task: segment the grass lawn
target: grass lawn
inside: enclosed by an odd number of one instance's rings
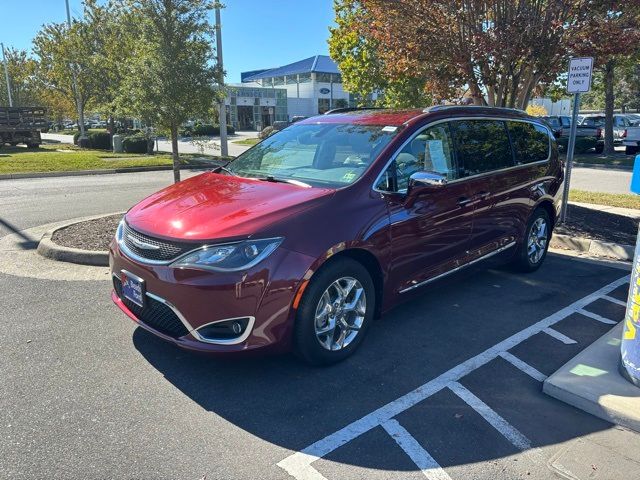
[[[607,166],[605,165],[623,166],[632,167],[634,163],[635,155],[627,155],[622,152],[618,152],[612,155],[608,155],[592,153],[588,153],[574,154],[574,163],[593,164]],[[560,158],[565,159],[566,157],[563,153]]]
[[[245,139],[233,141],[232,143],[240,145],[244,145],[251,146],[256,144],[261,141],[259,138],[245,138]]]
[[[84,150],[69,144],[47,144],[38,149],[30,150],[19,147],[8,147],[0,148],[0,174],[87,170],[102,169],[115,169],[132,167],[172,165],[171,155],[167,153],[148,155],[124,153],[116,154],[108,151],[94,150]],[[186,165],[191,157],[206,158],[215,161],[215,156],[180,154],[181,161]]]
[[[570,190],[569,197],[570,201],[596,204],[617,207],[640,209],[640,196],[628,194],[616,194],[575,190]]]

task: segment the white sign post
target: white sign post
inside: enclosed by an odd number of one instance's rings
[[[575,146],[577,126],[577,118],[579,110],[580,100],[580,94],[585,93],[590,91],[593,66],[593,58],[589,57],[583,57],[581,58],[571,58],[569,63],[567,87],[567,92],[574,94],[572,117],[569,140],[567,150],[565,177],[562,206],[560,223],[564,223],[566,221],[571,172],[572,168]]]

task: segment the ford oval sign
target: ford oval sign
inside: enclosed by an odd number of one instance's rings
[[[328,88],[322,88],[318,91],[322,94],[328,94],[330,93],[330,89]]]

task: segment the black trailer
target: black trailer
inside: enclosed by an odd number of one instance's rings
[[[26,144],[27,148],[37,148],[42,142],[40,132],[48,126],[45,117],[45,109],[41,107],[0,107],[0,148],[5,144],[16,145],[20,143]]]

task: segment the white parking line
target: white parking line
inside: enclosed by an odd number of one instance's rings
[[[626,302],[620,300],[616,298],[612,297],[608,295],[604,295],[602,298],[607,300],[613,303],[626,307]]]
[[[447,387],[479,414],[495,429],[519,450],[526,450],[531,448],[531,441],[526,437],[497,413],[465,387],[457,382],[453,382]]]
[[[574,344],[578,343],[577,342],[569,337],[554,329],[550,327],[545,329],[544,328],[543,332],[556,339],[567,345]]]
[[[542,382],[548,377],[530,365],[508,352],[502,352],[498,355],[526,374],[539,381]]]
[[[589,317],[595,320],[605,324],[614,325],[619,323],[615,321],[604,317],[592,312],[582,309],[581,309],[576,312],[578,313],[585,316]]]
[[[445,388],[449,384],[456,381],[494,359],[502,352],[505,352],[525,340],[560,321],[629,281],[629,274],[607,285],[500,342],[492,347],[445,372],[408,393],[398,398],[318,441],[280,461],[277,465],[282,468],[298,480],[321,480],[322,476],[312,467],[311,463],[323,457],[354,439],[391,419],[397,415]]]
[[[382,426],[387,432],[413,461],[427,478],[431,480],[452,480],[450,476],[445,472],[437,462],[398,421],[392,419],[382,424]]]

